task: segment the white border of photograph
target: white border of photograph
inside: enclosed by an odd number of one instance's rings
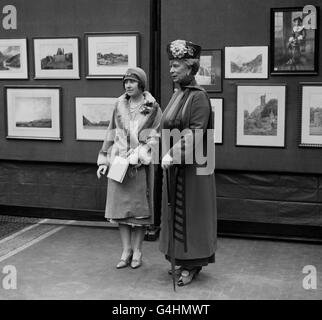
[[[319,62],[320,58],[319,53],[320,32],[319,11],[320,11],[319,7],[314,7],[309,10],[310,14],[308,16],[304,11],[302,7],[271,8],[270,45],[270,75],[319,75]],[[295,46],[300,52],[300,62],[293,61],[288,48],[289,45],[299,43],[290,41],[293,36],[293,23],[295,18],[299,17],[304,20],[302,22],[304,25],[305,17],[308,18],[310,15],[309,25],[305,30],[305,37],[304,42],[300,43],[299,47]],[[315,19],[316,28],[313,28],[313,22]],[[293,58],[297,59],[297,53]]]
[[[198,72],[195,77],[198,84],[202,86],[207,92],[222,92],[223,82],[223,71],[222,58],[223,54],[222,49],[202,49],[200,57],[200,66]],[[207,75],[200,75],[203,70],[210,73]],[[212,85],[211,82],[215,82]]]
[[[225,79],[268,79],[268,46],[231,46],[229,47],[225,47]],[[231,63],[233,59],[241,69],[244,63],[248,63],[256,59],[262,53],[262,68],[261,72],[231,72]]]
[[[278,147],[285,147],[285,110],[286,106],[285,102],[286,96],[286,85],[237,85],[237,120],[236,141],[236,145],[241,146],[255,146]],[[277,121],[276,126],[277,132],[276,136],[268,135],[244,135],[244,111],[249,109],[248,100],[254,98],[254,95],[260,105],[260,98],[265,95],[265,100],[268,99],[268,101],[273,98],[278,98]],[[254,110],[257,106],[253,106]]]
[[[211,98],[210,100],[211,102],[212,110],[214,113],[214,142],[219,144],[223,143],[223,138],[222,140],[223,132],[223,98]]]
[[[34,65],[34,79],[80,79],[79,58],[79,38],[72,37],[68,38],[61,38],[34,38],[33,41]],[[41,69],[41,60],[52,54],[53,57],[57,49],[66,46],[71,47],[71,52],[73,56],[73,69]],[[50,47],[54,47],[52,51],[48,51]]]
[[[47,88],[22,88],[6,87],[6,102],[7,124],[7,138],[26,139],[55,140],[61,140],[60,115],[61,88],[57,87],[53,88],[45,87]],[[27,117],[24,122],[29,122],[30,124],[34,121],[42,120],[44,119],[33,119],[32,116],[36,114],[41,114],[40,113],[49,115],[51,122],[51,128],[42,127],[22,126],[17,126],[17,121],[23,116]],[[36,98],[48,98],[50,104],[48,109],[45,113],[44,110],[39,110],[42,106],[36,102],[30,104],[30,98],[38,99]],[[27,101],[18,103],[17,99],[25,99],[29,99],[29,105]],[[27,110],[29,106],[34,108],[34,112]],[[20,116],[18,120],[17,113],[20,112]]]
[[[322,83],[311,85],[313,84],[302,84],[302,96],[301,119],[301,145],[314,146],[322,147],[322,135],[314,135],[310,134],[310,107],[314,106],[321,108],[322,113]]]
[[[27,51],[27,42],[26,38],[22,39],[0,39],[0,52],[2,51],[1,47],[5,46],[6,47],[20,47],[20,68],[8,70],[9,71],[1,70],[0,73],[0,79],[28,79],[28,72]]]
[[[76,127],[76,140],[84,140],[103,141],[106,135],[107,127],[100,129],[84,129],[83,121],[83,117],[85,110],[85,108],[91,105],[95,106],[99,105],[106,108],[106,114],[108,119],[100,119],[99,117],[103,114],[102,110],[98,110],[91,116],[96,116],[92,119],[90,119],[93,123],[95,120],[97,124],[98,121],[111,121],[114,109],[115,104],[118,98],[104,97],[75,97]]]
[[[87,78],[122,78],[128,68],[137,67],[138,63],[138,45],[139,47],[138,39],[139,33],[131,33],[101,33],[86,34],[87,56]],[[125,64],[120,66],[98,65],[97,57],[98,53],[98,46],[104,47],[105,46],[115,46],[115,48],[120,47],[125,44],[127,45],[128,62]]]

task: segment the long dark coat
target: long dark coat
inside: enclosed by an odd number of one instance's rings
[[[177,165],[178,175],[176,181],[171,181],[175,186],[175,200],[176,205],[175,214],[174,233],[175,239],[174,244],[174,248],[176,263],[184,266],[184,260],[190,265],[196,264],[205,265],[209,262],[214,262],[217,238],[217,223],[216,196],[214,172],[214,148],[208,148],[207,152],[213,153],[208,155],[208,161],[213,161],[213,166],[206,174],[198,175],[196,169],[203,166],[198,164],[194,158],[192,164],[185,164]],[[209,99],[204,89],[192,82],[190,85],[174,93],[163,115],[161,122],[161,130],[169,127],[169,114],[173,108],[173,104],[181,105],[181,110],[177,117],[180,121],[181,130],[186,128],[195,129],[213,129],[213,116]],[[182,161],[184,156],[195,151],[195,147],[198,143],[203,145],[204,150],[207,149],[207,136],[205,132],[201,141],[192,144],[186,135],[171,147],[166,141],[162,141],[163,146],[162,154],[169,152],[173,156],[176,163]],[[164,173],[163,183],[162,202],[161,233],[160,234],[160,250],[165,254],[168,260],[170,255],[169,248],[168,202],[167,191],[167,180]],[[214,138],[212,133],[208,138],[214,147]],[[181,150],[181,159],[174,152],[179,149]],[[181,241],[184,237],[186,242]]]

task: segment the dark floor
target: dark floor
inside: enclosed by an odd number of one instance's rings
[[[226,238],[219,238],[215,264],[211,264],[203,270],[195,281],[188,286],[177,288],[177,292],[173,292],[171,277],[167,274],[168,264],[159,251],[157,241],[144,241],[144,262],[141,268],[134,270],[130,268],[118,270],[115,267],[121,253],[118,229],[102,226],[75,225],[70,221],[65,224],[56,224],[52,221],[45,220],[6,238],[0,239],[0,299],[172,299],[208,299],[212,300],[219,299],[322,299],[322,245],[303,243]],[[2,280],[6,276],[3,272],[5,265],[14,265],[17,271],[17,290],[6,290],[1,286]],[[305,276],[302,271],[306,265],[314,265],[317,270],[317,290],[304,290],[302,283]]]

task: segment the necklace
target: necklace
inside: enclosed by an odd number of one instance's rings
[[[136,104],[133,104],[131,100],[129,102],[129,109],[130,113],[134,113],[134,112],[138,111],[138,110],[141,106],[143,103],[143,101],[140,102]]]

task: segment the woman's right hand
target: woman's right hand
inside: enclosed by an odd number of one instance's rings
[[[169,167],[173,165],[173,158],[167,153],[162,159],[161,165],[162,169],[168,169]]]
[[[99,180],[101,177],[101,175],[105,175],[108,167],[106,166],[108,165],[100,165],[97,171],[97,176]]]

